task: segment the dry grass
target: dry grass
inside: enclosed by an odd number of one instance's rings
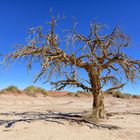
[[[26,95],[35,97],[39,94],[41,94],[45,96],[49,95],[48,94],[48,93],[45,89],[38,87],[32,86],[30,86],[26,88],[25,87],[24,92]]]
[[[9,86],[6,88],[1,90],[0,93],[1,94],[9,94],[13,95],[11,94],[16,95],[22,95],[20,94],[25,95],[26,95],[34,97],[36,97],[40,94],[44,96],[47,96],[48,94],[48,92],[44,89],[39,87],[31,86],[28,87],[23,90],[21,90],[17,87],[12,85],[10,86]]]
[[[17,86],[11,85],[12,86],[7,86],[9,87],[5,88],[0,91],[0,94],[6,94],[21,95],[21,94],[24,95],[35,97],[39,96],[37,95],[49,96],[53,96],[53,95],[57,97],[58,96],[64,96],[79,97],[91,97],[92,95],[92,94],[81,91],[73,92],[67,92],[64,94],[61,93],[63,92],[51,91],[47,91],[43,88],[34,86],[33,85],[29,86],[23,90],[20,90]],[[119,91],[112,91],[114,92],[105,93],[105,97],[106,96],[110,95],[117,98],[126,99],[134,99],[132,98],[140,99],[140,95],[134,95],[123,93]]]
[[[88,97],[92,96],[92,94],[82,91],[78,91],[76,92],[68,92],[67,94],[68,96],[77,97]]]
[[[67,96],[78,97],[82,96],[78,93],[73,92],[69,92],[68,91]]]
[[[19,88],[13,85],[10,85],[12,86],[8,86],[7,88],[1,90],[0,93],[1,94],[11,94],[9,93],[17,94],[21,94],[22,92]]]
[[[140,95],[134,95],[127,93],[123,93],[119,91],[115,91],[107,93],[111,95],[114,97],[121,98],[122,99],[126,99],[139,98],[140,100]]]

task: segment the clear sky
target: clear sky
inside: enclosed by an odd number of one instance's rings
[[[123,31],[131,36],[133,42],[132,46],[134,47],[127,50],[127,53],[137,59],[140,59],[140,0],[0,0],[0,53],[7,53],[11,51],[14,44],[21,43],[19,44],[25,43],[25,39],[27,36],[27,32],[29,28],[38,26],[40,25],[47,26],[46,24],[49,19],[50,11],[49,13],[51,7],[55,15],[63,12],[66,18],[67,25],[71,25],[72,17],[76,17],[80,27],[80,31],[85,32],[87,31],[90,21],[94,19],[99,22],[107,25],[111,28],[117,25],[119,25]],[[1,67],[0,85],[0,89],[5,87],[9,85],[16,85],[20,88],[24,88],[29,85],[33,85],[33,76],[34,72],[38,70],[39,66],[35,65],[34,69],[29,73],[26,69],[25,64],[16,64],[3,71],[3,68]],[[128,85],[123,88],[123,91],[131,93],[140,94],[140,79],[136,79],[136,83],[132,84],[128,83]],[[52,88],[48,85],[43,85],[42,82],[44,81],[39,81],[35,85],[44,87],[44,88],[48,89]],[[64,21],[64,27],[66,26]]]

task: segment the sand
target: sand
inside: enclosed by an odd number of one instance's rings
[[[107,124],[116,125],[122,129],[112,130],[99,128],[95,128],[91,129],[87,126],[83,125],[79,125],[75,123],[70,123],[64,120],[62,125],[55,122],[50,122],[42,120],[37,120],[29,123],[27,122],[18,122],[8,128],[5,127],[5,125],[0,125],[0,140],[4,139],[5,140],[140,140],[140,100],[136,99],[122,99],[111,97],[105,97],[105,105],[107,112],[120,112],[120,114],[111,116],[107,120],[103,120],[101,123]],[[26,116],[14,115],[17,113],[21,114],[22,113],[32,113],[36,118],[38,113],[45,113],[49,111],[56,112],[64,112],[62,113],[90,111],[92,103],[92,98],[86,97],[42,97],[43,96],[35,97],[31,97],[23,95],[22,96],[6,95],[0,95],[0,120],[14,120],[19,119]],[[121,114],[121,112],[125,112],[127,114]]]

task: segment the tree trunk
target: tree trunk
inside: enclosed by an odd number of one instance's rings
[[[100,86],[101,82],[100,84],[99,71],[98,74],[95,70],[91,69],[91,73],[90,71],[89,76],[91,84],[93,97],[93,102],[92,111],[91,118],[96,121],[96,120],[100,119],[104,119],[106,116],[104,105],[104,98],[103,94],[101,90],[101,84]]]
[[[93,94],[93,99],[92,114],[92,118],[96,120],[97,119],[104,119],[106,116],[106,114],[104,106],[104,97],[101,91],[96,92],[98,91],[95,92],[91,94]]]

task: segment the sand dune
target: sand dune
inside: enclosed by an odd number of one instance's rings
[[[50,122],[42,120],[36,120],[29,123],[21,121],[14,124],[10,127],[5,128],[6,124],[0,125],[0,139],[11,140],[95,140],[136,140],[140,140],[140,100],[136,99],[122,99],[111,97],[106,97],[105,102],[106,110],[109,112],[120,112],[120,114],[111,116],[106,120],[104,120],[100,123],[115,125],[121,128],[116,130],[111,130],[99,128],[95,128],[91,129],[87,126],[83,125],[79,125],[75,123],[70,123],[62,120],[63,124],[59,124],[55,122]],[[88,97],[79,97],[81,98],[75,97],[45,97],[41,96],[37,97],[31,97],[23,95],[22,96],[6,95],[0,95],[0,121],[5,120],[19,120],[23,118],[30,117],[38,118],[39,114],[44,114],[49,111],[54,112],[68,113],[72,112],[75,113],[87,111],[91,110],[92,98]],[[121,114],[121,112],[125,112],[125,114]]]

